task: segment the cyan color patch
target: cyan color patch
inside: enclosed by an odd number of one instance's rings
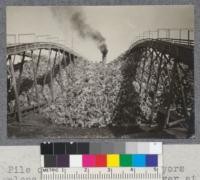
[[[132,166],[135,167],[146,167],[146,155],[142,154],[136,154],[132,156]]]

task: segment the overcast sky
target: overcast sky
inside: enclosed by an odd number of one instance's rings
[[[193,6],[106,6],[108,7],[102,6],[96,7],[92,6],[72,7],[38,7],[37,6],[33,7],[11,7],[7,7],[7,34],[34,33],[38,35],[50,34],[48,35],[59,37],[60,41],[61,42],[77,51],[85,57],[97,62],[101,61],[101,54],[96,45],[91,39],[84,39],[80,37],[77,31],[73,29],[70,20],[71,16],[74,11],[80,11],[84,14],[86,23],[95,30],[99,31],[106,40],[106,43],[108,47],[107,61],[111,61],[128,48],[137,36],[144,31],[151,30],[155,30],[159,28],[193,28],[194,24],[194,13]],[[21,41],[30,41],[34,39],[34,36],[21,37]],[[11,37],[8,38],[11,42]],[[38,40],[42,40],[42,38]]]

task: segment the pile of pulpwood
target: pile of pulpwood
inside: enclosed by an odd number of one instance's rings
[[[159,79],[158,87],[156,88],[158,72],[157,71],[153,71],[150,79],[148,80],[149,75],[151,70],[149,60],[144,58],[141,62],[136,58],[133,52],[126,52],[117,59],[111,63],[107,64],[90,62],[81,58],[77,58],[65,67],[60,69],[58,74],[53,78],[51,82],[42,86],[37,84],[27,91],[22,92],[19,97],[20,101],[21,109],[27,108],[31,106],[36,107],[39,105],[39,112],[56,124],[64,124],[69,127],[104,127],[110,124],[125,124],[147,122],[156,119],[158,112],[161,108],[166,106],[165,100],[169,92],[169,87],[170,80],[163,69]],[[27,61],[24,66],[23,77],[26,78],[33,79],[33,71],[31,61]],[[46,72],[51,70],[52,66],[47,67],[48,61],[44,56],[38,69],[38,76],[42,75]],[[182,107],[179,102],[174,102],[174,107]],[[143,73],[143,61],[146,61],[145,70]],[[177,97],[181,100],[180,94],[177,90]],[[168,70],[171,71],[172,67],[168,67]],[[192,101],[187,103],[192,105]],[[158,68],[155,64],[155,69],[159,69]],[[181,113],[177,110],[176,114]],[[157,89],[155,94],[155,89]],[[152,109],[154,110],[152,114]]]
[[[117,97],[120,91],[122,78],[120,66],[118,63],[113,66],[100,63],[95,63],[89,62],[85,60],[78,58],[74,60],[75,61],[64,68],[62,68],[53,80],[52,84],[46,84],[43,86],[37,84],[37,90],[38,98],[36,95],[36,89],[34,86],[26,92],[24,92],[19,96],[22,108],[31,106],[36,106],[39,104],[45,104],[39,108],[41,113],[51,120],[54,123],[60,124],[64,124],[70,127],[104,127],[111,123],[113,112],[118,102]],[[24,76],[29,77],[33,79],[33,75],[31,67],[31,62],[27,62],[24,67]],[[39,75],[47,71],[46,65],[40,66]],[[43,60],[44,65],[48,61]]]
[[[55,96],[53,101],[49,101],[49,105],[42,109],[42,112],[54,122],[61,124],[65,124],[71,127],[102,127],[106,126],[111,123],[111,118],[115,107],[117,102],[117,96],[119,92],[122,79],[120,68],[116,66],[112,67],[99,63],[88,63],[90,62],[76,60],[74,64],[71,64],[62,70],[61,74],[56,77],[54,84],[54,92]],[[46,93],[51,94],[47,90]],[[52,97],[50,96],[47,95],[47,97]]]

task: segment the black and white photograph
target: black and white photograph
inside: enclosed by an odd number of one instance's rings
[[[195,137],[194,91],[194,7],[190,5],[131,5],[127,6],[6,6],[6,26],[7,54],[6,58],[7,72],[7,137],[13,139],[68,138],[90,138],[163,139],[189,139]]]

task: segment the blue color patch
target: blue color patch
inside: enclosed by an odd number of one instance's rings
[[[158,155],[152,155],[154,154],[150,155],[146,155],[146,166],[149,167],[157,167],[158,165]]]
[[[133,155],[132,158],[132,166],[135,167],[146,167],[146,155],[142,154],[136,154],[138,155]]]

